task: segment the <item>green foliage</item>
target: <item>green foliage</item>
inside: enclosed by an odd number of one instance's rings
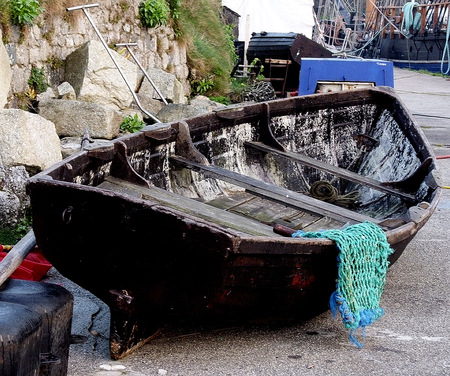
[[[264,69],[264,66],[259,58],[254,58],[252,62],[249,64],[253,67],[255,67],[259,68],[259,73],[263,73]]]
[[[165,0],[144,0],[139,6],[139,15],[142,25],[145,27],[151,28],[167,24],[168,20],[169,20],[170,10],[169,6]]]
[[[240,94],[248,85],[248,79],[245,77],[235,77],[231,79],[230,86],[231,92]]]
[[[4,228],[0,228],[0,244],[5,245],[14,245],[27,234],[31,227],[32,220],[30,215],[26,215],[18,224],[15,229]]]
[[[30,75],[28,82],[29,86],[35,90],[38,94],[44,92],[49,86],[46,80],[44,68],[42,68],[32,67]]]
[[[234,25],[230,24],[228,25],[224,25],[225,35],[226,35],[227,53],[229,53],[234,61],[238,60],[238,56],[236,53],[236,49],[234,43],[234,36],[233,31]]]
[[[10,19],[9,8],[7,0],[0,0],[0,28],[2,31],[2,35],[3,43],[7,44],[9,41],[10,35],[9,37],[10,31]]]
[[[203,78],[199,80],[195,80],[191,81],[192,89],[194,95],[204,95],[208,93],[209,91],[213,89],[214,85],[214,83],[212,79]]]
[[[64,60],[60,59],[53,55],[54,56],[49,57],[45,62],[50,66],[50,68],[54,70],[62,68],[64,65]]]
[[[9,0],[9,5],[10,17],[13,24],[18,26],[22,28],[27,25],[32,25],[35,18],[45,10],[40,7],[39,0]]]
[[[182,0],[168,0],[169,5],[171,13],[172,19],[177,20],[179,19],[181,10],[182,2]]]
[[[171,14],[172,22],[172,26],[176,37],[179,38],[183,33],[179,23],[180,14],[182,10],[182,0],[167,0],[169,4]]]
[[[137,132],[142,129],[145,125],[144,121],[140,120],[137,114],[133,116],[129,115],[125,118],[120,127],[121,130],[125,132],[133,133]]]
[[[34,88],[33,87],[29,87],[25,92],[18,92],[14,93],[14,97],[17,99],[18,107],[19,108],[25,111],[35,112],[36,110],[34,107],[34,101],[36,100],[37,94]]]
[[[213,96],[208,98],[211,100],[225,105],[230,105],[231,103],[231,99],[229,97],[223,96],[217,96],[215,97]]]
[[[209,95],[222,95],[229,90],[230,74],[233,68],[235,60],[235,52],[230,43],[230,34],[226,29],[221,17],[222,11],[221,0],[183,0],[182,7],[182,11],[180,12],[179,23],[182,30],[182,35],[187,44],[187,51],[188,63],[191,74],[190,81],[200,85],[199,90],[203,90],[205,86],[202,80],[206,77],[213,82],[213,86],[209,85]],[[198,93],[197,89],[198,85],[194,87],[193,94]]]

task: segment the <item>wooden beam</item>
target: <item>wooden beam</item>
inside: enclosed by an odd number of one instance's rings
[[[259,142],[246,142],[245,145],[261,151],[279,155],[286,158],[296,161],[304,165],[324,171],[353,182],[361,184],[377,190],[383,192],[397,196],[409,202],[416,202],[415,196],[386,186],[376,180],[358,174],[339,167],[337,167],[301,154],[287,151],[281,151]]]
[[[200,164],[177,156],[171,156],[170,159],[176,165],[193,170],[193,171],[200,172],[210,177],[225,181],[244,188],[250,192],[273,200],[294,208],[329,217],[344,222],[349,222],[356,223],[368,221],[378,224],[381,221],[375,219],[332,204],[322,201],[300,193],[255,179],[217,166]]]

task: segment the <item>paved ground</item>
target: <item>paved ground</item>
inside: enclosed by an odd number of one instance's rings
[[[389,270],[381,305],[386,311],[385,315],[367,329],[364,346],[361,350],[348,342],[348,332],[343,328],[339,319],[333,320],[329,311],[309,321],[283,328],[232,328],[218,331],[194,333],[190,335],[157,339],[120,361],[111,361],[108,354],[108,310],[102,303],[78,287],[54,274],[51,279],[66,286],[75,296],[74,324],[73,333],[88,336],[88,343],[71,346],[68,376],[169,375],[199,376],[206,375],[230,376],[251,375],[331,375],[335,376],[370,375],[406,375],[410,376],[429,375],[450,375],[450,259],[448,225],[450,218],[450,189],[445,191],[435,214],[407,248],[402,256]],[[450,81],[443,78],[395,69],[395,89],[422,128],[438,156],[450,155],[450,114],[448,108],[450,97]],[[450,158],[438,159],[444,185],[450,186]]]

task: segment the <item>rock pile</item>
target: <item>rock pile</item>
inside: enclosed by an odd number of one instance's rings
[[[49,88],[46,92],[39,95],[33,107],[37,113],[33,113],[19,109],[0,109],[0,190],[0,227],[14,225],[23,214],[28,203],[24,188],[25,181],[30,176],[48,167],[80,149],[82,137],[88,135],[91,139],[109,140],[120,136],[120,126],[126,116],[136,114],[150,124],[156,120],[166,122],[192,116],[209,111],[214,107],[220,105],[205,98],[198,98],[192,104],[188,104],[181,83],[172,75],[158,69],[150,69],[147,73],[152,79],[152,86],[135,64],[114,51],[110,50],[121,69],[123,77],[100,42],[90,40],[67,57],[64,81],[55,89]],[[8,59],[3,45],[0,41],[0,77],[6,84],[10,78]],[[0,108],[5,107],[8,90],[4,85],[0,85]],[[154,86],[159,89],[165,100],[159,96]],[[156,114],[156,117],[148,118],[145,113]],[[24,189],[16,189],[20,185]]]

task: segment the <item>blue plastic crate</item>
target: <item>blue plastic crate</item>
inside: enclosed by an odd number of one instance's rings
[[[300,74],[298,95],[305,95],[315,93],[319,84],[328,83],[351,83],[355,85],[367,83],[376,86],[387,86],[394,87],[393,63],[388,61],[369,59],[366,60],[358,59],[320,58],[302,58]]]

